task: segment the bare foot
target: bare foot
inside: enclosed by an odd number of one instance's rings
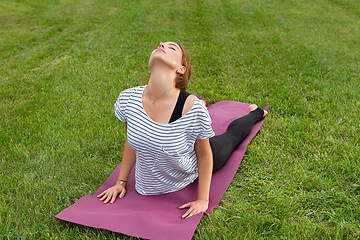
[[[263,109],[264,113],[263,117],[266,117],[268,115],[268,111],[264,110]]]
[[[249,106],[249,110],[252,111],[253,111],[259,107],[255,104],[250,104]]]
[[[249,106],[249,110],[252,111],[256,110],[258,107],[256,104],[250,104]],[[268,115],[268,111],[264,110],[263,109],[264,112],[263,117],[267,116]]]

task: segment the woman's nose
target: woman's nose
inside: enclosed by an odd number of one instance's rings
[[[164,42],[163,44],[162,41],[159,45],[159,48],[165,48]]]

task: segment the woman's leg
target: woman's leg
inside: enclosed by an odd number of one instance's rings
[[[226,132],[220,135],[213,137],[209,139],[211,148],[213,153],[213,172],[218,171],[227,161],[232,153],[243,140],[244,140],[251,130],[252,126],[257,122],[261,120],[267,113],[263,110],[259,108],[255,105],[250,105],[249,109],[254,108],[249,114],[234,120],[229,125]]]

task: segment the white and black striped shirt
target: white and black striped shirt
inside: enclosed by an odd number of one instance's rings
[[[140,86],[122,91],[114,106],[115,114],[118,119],[127,123],[127,139],[130,146],[136,153],[135,178],[135,187],[138,193],[144,195],[157,195],[177,191],[185,187],[192,182],[198,177],[197,160],[194,145],[196,139],[206,139],[215,136],[211,126],[211,119],[207,110],[203,103],[196,97],[193,107],[183,116],[174,122],[166,124],[161,124],[154,121],[148,116],[143,107],[142,102],[142,98],[143,92],[146,86]]]

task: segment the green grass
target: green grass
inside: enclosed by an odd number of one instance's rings
[[[5,239],[116,239],[132,239],[123,235],[85,227],[56,220],[53,216],[86,194],[93,194],[120,162],[126,136],[124,126],[114,116],[113,105],[121,90],[146,83],[148,75],[148,56],[160,41],[179,41],[186,47],[192,61],[193,71],[188,90],[201,96],[211,103],[227,99],[270,106],[270,114],[259,133],[250,144],[238,172],[220,204],[211,216],[203,216],[193,239],[360,239],[360,169],[359,165],[360,107],[360,2],[356,0],[285,0],[131,1],[80,1],[2,0],[0,7],[0,238]]]

